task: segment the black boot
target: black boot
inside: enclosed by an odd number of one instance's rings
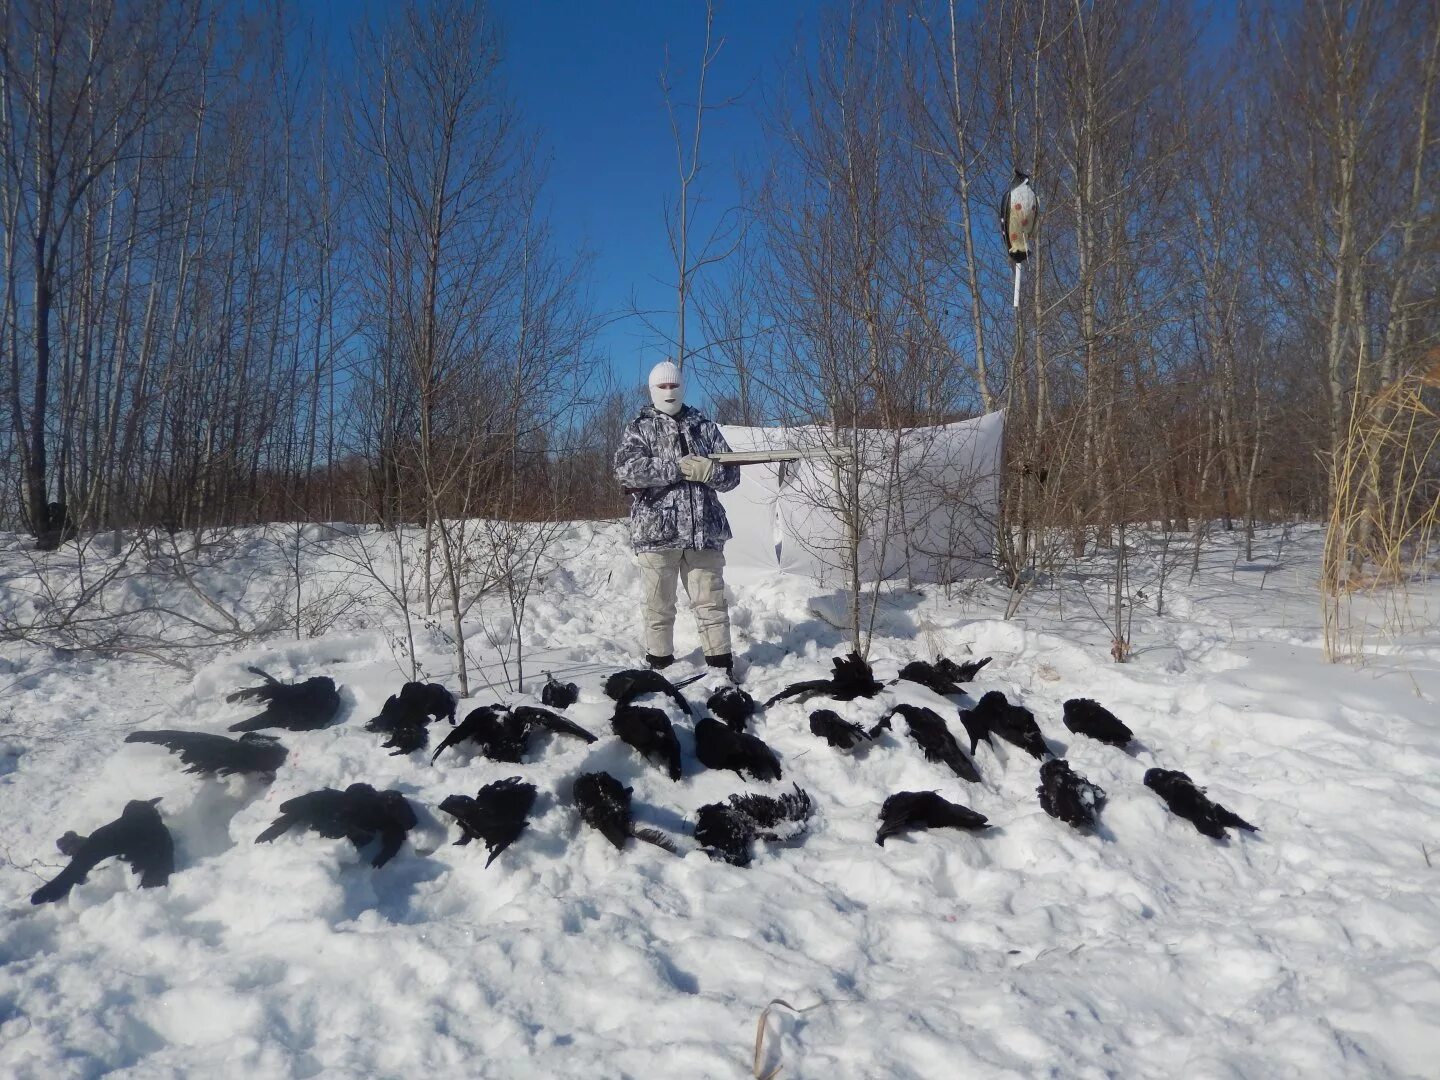
[[[662,656],[658,656],[646,653],[646,662],[648,667],[653,670],[661,670],[669,666],[674,662],[674,658],[673,654],[669,654]]]

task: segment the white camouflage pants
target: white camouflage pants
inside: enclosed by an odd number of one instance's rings
[[[723,579],[724,557],[722,551],[685,549],[638,553],[637,558],[640,568],[645,610],[645,643],[647,652],[655,656],[673,655],[673,631],[676,614],[677,580],[682,580],[696,618],[706,657],[731,653],[730,629]]]

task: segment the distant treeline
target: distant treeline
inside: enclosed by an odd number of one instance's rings
[[[687,213],[668,216],[677,252],[676,348],[722,420],[902,427],[1008,410],[1003,542],[1013,569],[1031,559],[1031,529],[1065,525],[1082,545],[1129,521],[1322,517],[1335,502],[1337,460],[1361,454],[1349,477],[1370,509],[1433,502],[1439,477],[1405,466],[1388,438],[1355,443],[1356,425],[1397,423],[1386,389],[1433,368],[1440,325],[1440,4],[1369,0],[1257,5],[1208,25],[1191,5],[1129,2],[837,2],[772,93],[767,158],[752,168],[731,234],[701,243],[683,234]],[[12,0],[0,7],[0,199],[4,286],[0,294],[0,524],[46,535],[118,525],[192,526],[279,519],[428,520],[437,516],[582,517],[619,511],[608,459],[635,399],[609,382],[594,341],[604,314],[588,306],[583,261],[559,249],[538,207],[542,185],[524,102],[506,94],[493,14],[462,0],[381,5],[378,22],[353,28],[354,56],[317,57],[302,5],[201,0]],[[1042,215],[1017,311],[996,209],[1017,168],[1033,177]],[[714,9],[714,37],[745,32]],[[676,211],[704,193],[677,183]],[[703,139],[684,148],[705,162]]]

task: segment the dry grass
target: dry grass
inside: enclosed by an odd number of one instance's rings
[[[1332,464],[1331,506],[1322,565],[1321,586],[1327,658],[1334,661],[1363,654],[1367,630],[1398,633],[1410,624],[1409,588],[1435,573],[1435,548],[1440,539],[1440,449],[1440,352],[1435,352],[1428,368],[1404,375],[1365,402],[1357,395],[1343,443]],[[1379,625],[1355,617],[1355,598],[1362,597],[1382,615]]]

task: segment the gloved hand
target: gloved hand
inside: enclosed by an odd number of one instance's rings
[[[690,455],[680,459],[679,466],[684,480],[704,483],[708,483],[714,474],[716,463],[710,458],[697,455]]]

